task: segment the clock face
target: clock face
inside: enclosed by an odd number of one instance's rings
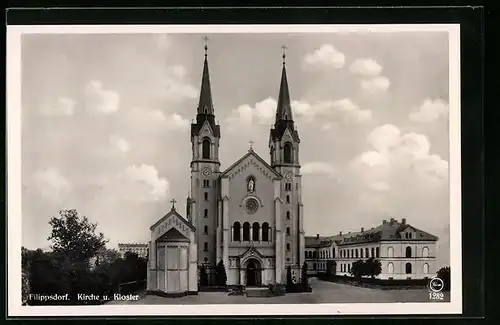
[[[203,168],[202,174],[205,176],[210,176],[211,174],[211,170],[209,168],[205,168],[204,170]]]
[[[285,178],[287,179],[291,179],[292,177],[292,173],[288,172],[285,174]]]

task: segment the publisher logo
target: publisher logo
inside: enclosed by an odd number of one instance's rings
[[[438,293],[442,291],[444,287],[444,283],[443,280],[437,277],[435,277],[431,279],[429,283],[429,289],[433,292]]]

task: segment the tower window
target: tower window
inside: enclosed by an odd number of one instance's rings
[[[204,226],[204,234],[208,234],[208,226]]]
[[[204,195],[204,200],[207,201],[208,201],[208,192],[205,192]]]
[[[204,251],[208,251],[208,244],[206,241],[204,244]]]
[[[210,140],[205,138],[202,142],[202,158],[205,159],[210,159],[210,148],[211,144]]]
[[[286,197],[286,203],[289,204],[290,202],[290,197],[288,194]]]
[[[203,179],[203,187],[207,187],[206,188],[210,187],[210,183],[209,180],[205,179],[204,181]]]
[[[292,144],[288,142],[284,144],[284,162],[287,163],[291,163],[293,162],[292,155],[293,151],[292,146]]]
[[[204,209],[204,218],[208,218],[208,209]]]
[[[286,183],[285,186],[285,191],[291,191],[292,189],[292,183]]]
[[[290,236],[290,227],[287,227],[286,230],[286,235],[289,236]]]
[[[290,251],[290,243],[287,243],[286,246],[286,250],[289,251]]]
[[[290,220],[290,211],[287,211],[286,214],[286,219],[289,220]]]

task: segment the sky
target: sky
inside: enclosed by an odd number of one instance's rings
[[[286,43],[286,64],[294,117],[300,138],[300,160],[303,179],[304,227],[307,235],[329,235],[378,226],[384,219],[405,217],[410,225],[438,236],[438,266],[449,265],[449,139],[448,135],[449,69],[448,33],[444,32],[423,32],[296,34],[208,34],[208,59],[216,118],[221,126],[220,158],[222,171],[247,152],[251,139],[255,151],[269,162],[268,135],[275,113],[282,66],[282,45]],[[147,242],[151,225],[168,212],[173,198],[177,200],[177,209],[184,213],[189,187],[191,150],[190,123],[195,118],[204,56],[202,34],[30,34],[22,37],[22,244],[29,248],[48,248],[49,220],[62,209],[74,209],[94,222],[109,241],[108,247],[116,247],[118,242]]]

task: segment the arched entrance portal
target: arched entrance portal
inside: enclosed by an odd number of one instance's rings
[[[260,286],[262,282],[261,271],[261,264],[255,259],[250,259],[247,264],[246,271],[246,285],[249,286]]]

